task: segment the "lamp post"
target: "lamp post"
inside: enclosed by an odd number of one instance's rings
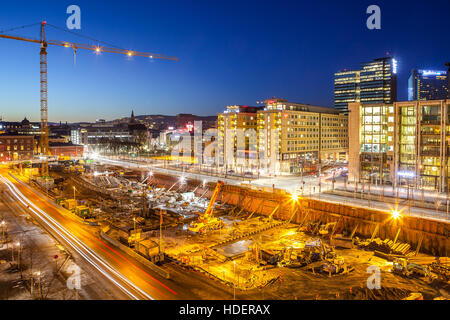
[[[18,257],[17,255],[19,270],[20,268],[20,254],[21,244],[22,243],[18,242],[16,244],[18,251]]]
[[[4,236],[5,221],[3,221],[1,222],[2,228],[2,243],[5,241]]]
[[[40,300],[41,298],[41,273],[39,270],[36,274],[38,277],[38,294]]]
[[[234,281],[235,279],[234,284],[233,299],[234,300],[236,300],[236,261],[233,261],[234,269],[234,276],[235,278]]]

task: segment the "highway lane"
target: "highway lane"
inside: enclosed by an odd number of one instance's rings
[[[6,170],[0,170],[1,182],[5,184],[8,190],[15,199],[29,210],[38,221],[44,225],[47,230],[58,238],[72,250],[78,254],[100,274],[109,281],[129,299],[178,299],[178,293],[163,282],[164,280],[147,270],[135,260],[111,246],[88,230],[87,226],[77,221],[45,197],[9,175]]]

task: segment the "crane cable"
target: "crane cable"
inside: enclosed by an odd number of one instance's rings
[[[29,27],[37,25],[39,25],[42,23],[40,22],[36,23],[35,23],[21,26],[8,29],[0,30],[0,33],[4,34],[4,33],[12,31],[19,29],[23,29]]]

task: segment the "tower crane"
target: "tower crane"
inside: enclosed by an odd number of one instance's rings
[[[48,161],[47,157],[50,155],[49,148],[48,108],[48,100],[47,96],[48,92],[47,85],[47,48],[49,45],[70,48],[74,50],[75,55],[78,49],[91,50],[98,54],[103,52],[127,55],[128,57],[135,56],[146,57],[152,59],[160,59],[178,61],[178,58],[152,53],[141,52],[116,48],[84,44],[57,40],[46,40],[45,28],[47,24],[46,20],[40,23],[40,40],[2,34],[0,34],[0,38],[16,40],[40,44],[40,110],[41,120],[40,153],[44,160],[42,164],[42,176],[48,176]],[[26,26],[11,29],[10,30],[28,27]]]

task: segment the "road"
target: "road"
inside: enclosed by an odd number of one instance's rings
[[[172,265],[167,266],[171,275],[171,280],[164,279],[151,271],[131,257],[117,249],[113,248],[97,235],[96,227],[91,227],[80,223],[46,197],[11,175],[4,169],[0,169],[0,183],[4,185],[4,189],[25,209],[50,233],[76,258],[77,264],[82,259],[84,266],[92,270],[108,287],[115,299],[162,299],[166,300],[179,299],[229,299],[232,295],[225,289],[200,275],[185,272]]]

